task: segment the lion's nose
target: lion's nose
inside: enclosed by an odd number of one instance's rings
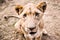
[[[33,30],[37,27],[33,27],[28,29]]]

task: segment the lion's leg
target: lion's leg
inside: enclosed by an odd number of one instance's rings
[[[39,37],[34,40],[41,40],[41,39],[40,35]]]
[[[42,36],[50,36],[50,35],[44,28],[43,31]]]
[[[26,40],[32,40],[28,37],[26,37]]]
[[[43,30],[43,33],[46,34],[47,34],[47,32],[44,28]]]

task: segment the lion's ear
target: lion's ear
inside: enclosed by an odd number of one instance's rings
[[[37,7],[37,8],[43,12],[45,12],[47,4],[45,3],[47,2],[42,2],[38,4]]]
[[[15,9],[18,14],[19,15],[23,10],[23,6],[19,5],[18,4],[15,8]]]

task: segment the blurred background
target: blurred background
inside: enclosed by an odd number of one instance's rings
[[[44,18],[43,16],[44,20],[44,26],[48,33],[49,34],[50,34],[49,38],[48,36],[43,36],[42,40],[60,40],[60,0],[0,0],[0,40],[24,40],[26,39],[22,39],[21,35],[18,33],[16,33],[14,26],[14,24],[20,19],[16,18],[10,18],[7,20],[4,19],[4,16],[17,15],[17,13],[15,11],[15,5],[22,5],[22,6],[26,5],[26,4],[31,2],[35,4],[37,4],[43,1],[47,3],[47,8],[44,14]]]

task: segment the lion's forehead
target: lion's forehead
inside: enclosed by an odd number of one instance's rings
[[[43,13],[36,7],[37,6],[32,3],[30,3],[24,6],[24,10],[23,13],[27,12],[28,13],[36,13],[34,12]]]
[[[26,5],[24,6],[29,8],[30,6],[31,8],[36,6],[34,5],[36,4],[30,3],[29,3]]]

